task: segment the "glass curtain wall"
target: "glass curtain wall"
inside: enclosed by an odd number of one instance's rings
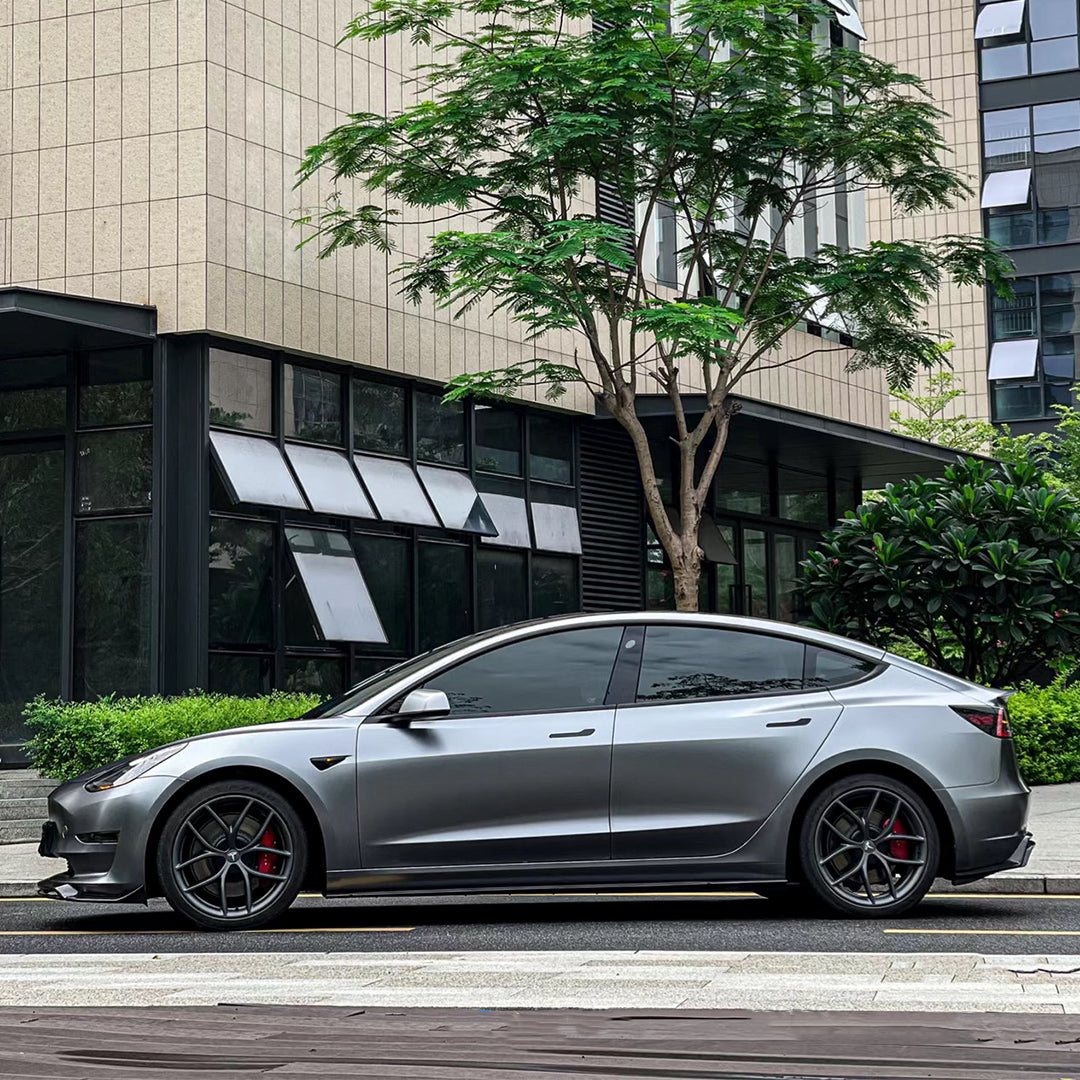
[[[210,348],[210,433],[219,460],[211,462],[209,686],[222,692],[257,693],[275,687],[329,693],[404,658],[482,628],[580,609],[578,556],[556,536],[545,544],[540,528],[554,509],[570,508],[577,531],[573,424],[563,418],[515,407],[445,406],[438,391],[354,372],[340,366],[302,364],[280,354],[250,355]],[[309,588],[297,573],[296,545],[288,537],[299,528],[307,536],[321,532],[349,546],[377,616],[381,640],[331,641],[312,608]],[[219,445],[228,428],[244,432],[289,463],[278,483],[293,485],[284,495],[271,484],[238,493],[239,466],[229,463],[226,483]],[[317,504],[307,447],[322,447],[323,465],[346,470],[329,489],[332,496],[326,505]],[[348,517],[340,510],[343,481],[356,488]]]
[[[0,360],[0,763],[25,736],[21,716],[25,703],[38,693],[82,699],[104,695],[145,693],[152,688],[151,509],[154,474],[152,351],[142,347]]]
[[[799,565],[831,522],[856,506],[859,496],[858,480],[848,477],[830,477],[727,455],[721,464],[706,511],[723,543],[711,545],[702,533],[703,564],[699,590],[699,610],[800,622],[808,616],[798,587]],[[646,527],[646,605],[651,609],[674,609],[674,582],[668,560],[652,528]],[[674,464],[658,458],[663,492],[670,492]]]

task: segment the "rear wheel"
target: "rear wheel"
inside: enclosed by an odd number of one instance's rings
[[[291,905],[303,882],[307,858],[307,843],[302,822],[291,803],[275,789],[256,781],[218,781],[195,791],[174,808],[164,826],[157,853],[157,867],[164,894],[173,909],[201,927],[220,930],[249,929],[271,923]]]
[[[940,841],[931,811],[922,797],[907,784],[884,775],[866,774],[843,778],[822,791],[811,804],[801,827],[799,848],[803,882],[829,910],[853,917],[895,916],[920,902],[934,880],[940,856]]]

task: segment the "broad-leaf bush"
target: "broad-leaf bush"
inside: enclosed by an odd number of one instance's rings
[[[312,694],[275,692],[263,697],[246,698],[200,693],[168,698],[157,696],[120,698],[111,696],[94,702],[64,702],[38,697],[27,706],[25,716],[32,733],[28,751],[35,767],[48,777],[63,781],[118,759],[134,755],[166,743],[216,731],[295,718],[317,705],[322,698]]]
[[[916,478],[890,485],[837,524],[803,564],[804,592],[816,624],[833,631],[888,647],[904,639],[922,651],[932,666],[991,686],[1014,686],[1039,667],[1080,651],[1080,503],[1063,489],[1050,487],[1038,467],[1028,460],[1006,464],[962,457],[936,479]]]
[[[1048,784],[1080,781],[1080,685],[1065,685],[1065,677],[1060,677],[1049,686],[1041,688],[1027,683],[1008,700],[1008,708],[1021,775],[1030,784]]]

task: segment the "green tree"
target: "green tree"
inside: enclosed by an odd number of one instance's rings
[[[950,404],[964,394],[964,390],[954,384],[953,372],[943,371],[930,376],[924,394],[898,388],[891,390],[894,396],[909,406],[914,415],[905,416],[898,410],[890,411],[890,419],[894,430],[906,436],[930,442],[966,453],[989,453],[999,431],[990,421],[969,418],[965,415],[951,416],[944,415]]]
[[[1012,685],[1040,666],[1080,650],[1080,503],[1064,490],[1049,487],[1034,462],[1000,463],[962,457],[938,479],[917,478],[891,485],[835,526],[803,564],[804,591],[817,625],[886,646],[907,640],[918,647],[934,667],[991,685]]]
[[[306,153],[299,182],[323,172],[375,194],[374,201],[348,206],[337,198],[301,220],[326,258],[342,247],[365,245],[391,250],[401,226],[432,233],[417,256],[400,258],[403,292],[415,303],[429,296],[459,314],[478,305],[506,311],[534,338],[570,331],[580,343],[571,365],[536,361],[455,377],[447,396],[504,396],[540,383],[554,400],[572,383],[583,384],[633,440],[651,523],[672,565],[678,609],[696,610],[700,572],[698,525],[737,410],[731,396],[748,374],[836,353],[851,369],[878,368],[899,388],[942,358],[941,340],[922,321],[920,311],[946,280],[1006,288],[1004,259],[982,238],[957,236],[873,243],[861,251],[828,244],[799,255],[785,253],[784,231],[834,195],[875,189],[887,192],[901,214],[948,207],[969,188],[945,163],[940,117],[917,78],[856,50],[828,46],[827,24],[836,11],[814,0],[502,0],[370,0],[345,37],[367,42],[402,37],[428,49],[430,59],[414,72],[417,102],[389,115],[357,112]],[[679,463],[670,515],[636,402],[645,391],[668,396]],[[662,288],[644,258],[658,216],[678,228],[677,285]],[[807,319],[841,329],[855,339],[852,351],[823,338],[784,352],[789,332]],[[602,182],[625,225],[599,220],[593,196]],[[690,414],[683,397],[689,387],[704,395],[702,412]],[[479,223],[472,232],[461,228],[469,214]]]

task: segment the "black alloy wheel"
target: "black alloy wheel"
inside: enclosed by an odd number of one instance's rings
[[[933,816],[923,798],[908,785],[884,775],[867,774],[845,778],[823,790],[810,806],[801,827],[799,852],[804,882],[828,909],[853,917],[895,916],[917,904],[929,889],[936,874],[940,856],[940,842]]]
[[[171,812],[162,833],[157,853],[157,869],[165,896],[175,910],[203,928],[224,930],[256,928],[274,920],[292,904],[303,882],[307,859],[307,844],[302,821],[289,801],[269,786],[246,780],[215,782],[192,793]]]

